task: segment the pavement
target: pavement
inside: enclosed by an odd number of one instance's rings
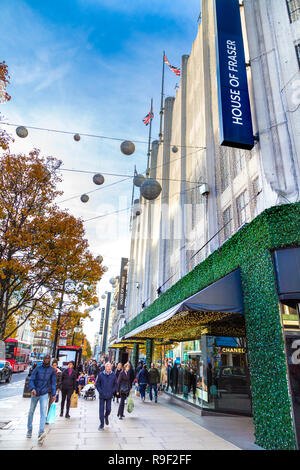
[[[135,405],[134,410],[130,415],[125,411],[125,417],[122,421],[117,418],[118,405],[112,402],[112,412],[109,419],[109,426],[105,426],[104,430],[98,431],[99,421],[98,413],[99,405],[99,400],[85,400],[81,397],[78,401],[78,408],[70,410],[71,419],[59,417],[60,403],[57,407],[55,424],[46,426],[46,436],[42,446],[38,445],[37,440],[39,417],[39,404],[36,410],[33,423],[33,434],[31,439],[26,438],[27,424],[27,415],[30,404],[30,399],[18,396],[0,399],[0,450],[110,450],[237,450],[241,448],[207,429],[170,407],[168,397],[164,395],[159,396],[158,403],[147,401],[143,403],[140,398],[133,396]]]

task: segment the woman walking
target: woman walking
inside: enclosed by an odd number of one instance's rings
[[[62,372],[62,394],[61,411],[60,416],[62,417],[63,416],[64,406],[66,398],[67,398],[66,410],[66,414],[65,416],[66,418],[70,418],[69,412],[70,406],[71,397],[74,391],[76,391],[77,379],[77,375],[74,369],[74,363],[75,362],[71,361],[68,363],[68,368]]]
[[[117,398],[119,395],[121,399],[118,411],[118,415],[116,415],[121,419],[125,417],[124,415],[124,411],[125,401],[128,396],[130,392],[131,385],[131,381],[129,372],[130,366],[127,362],[124,366],[123,370],[119,373],[119,375],[117,383]]]
[[[149,382],[149,376],[146,364],[145,364],[138,374],[137,379],[139,386],[141,397],[142,401],[145,401],[145,394],[147,385]]]

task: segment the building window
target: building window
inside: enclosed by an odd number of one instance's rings
[[[297,57],[298,61],[299,69],[300,67],[300,43],[295,46],[296,50]]]
[[[230,206],[223,212],[223,216],[224,234],[224,241],[225,241],[230,238],[230,237],[232,233],[232,207]]]
[[[245,165],[245,152],[240,150],[241,151],[236,151],[234,152],[233,161],[233,166],[234,178],[244,169]]]
[[[287,4],[288,11],[290,22],[292,23],[296,21],[300,18],[300,0],[286,0]]]
[[[249,220],[249,203],[248,192],[246,189],[236,200],[237,205],[238,223],[239,228]]]

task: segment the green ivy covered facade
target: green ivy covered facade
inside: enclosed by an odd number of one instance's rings
[[[251,387],[253,403],[253,415],[256,444],[266,449],[296,449],[296,443],[292,415],[291,402],[288,390],[286,361],[276,280],[272,257],[272,250],[282,248],[300,246],[300,203],[276,206],[266,210],[250,223],[242,228],[217,250],[164,293],[149,306],[127,324],[120,332],[122,336],[147,322],[166,310],[240,267],[244,304],[246,331],[250,369]],[[152,350],[149,343],[148,350]]]

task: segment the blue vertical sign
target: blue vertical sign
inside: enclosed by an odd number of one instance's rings
[[[215,0],[216,49],[217,63],[218,92],[219,102],[221,145],[250,150],[254,147],[254,140],[249,96],[243,40],[241,22],[239,0]]]

